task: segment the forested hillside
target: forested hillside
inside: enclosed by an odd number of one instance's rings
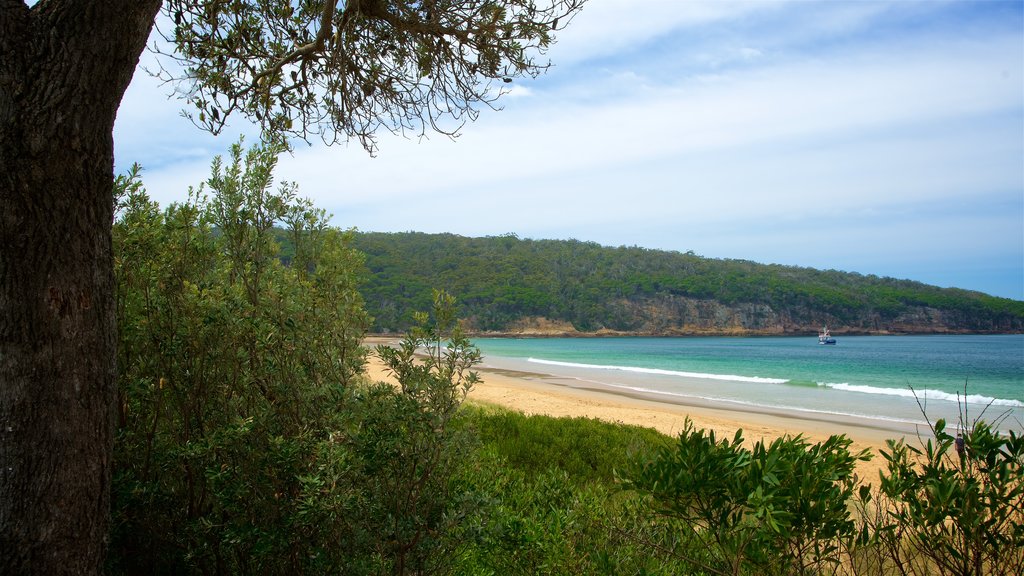
[[[450,234],[398,233],[358,233],[354,246],[365,253],[369,277],[362,291],[374,323],[372,329],[381,333],[402,330],[412,322],[408,311],[427,309],[432,288],[444,288],[456,296],[467,328],[476,332],[563,333],[608,331],[641,334],[796,334],[813,332],[826,323],[837,333],[890,333],[1019,332],[1024,330],[1024,302],[958,289],[939,288],[912,281],[735,260],[710,259],[692,254],[631,247],[605,247],[590,242],[521,239],[513,235],[472,239]]]

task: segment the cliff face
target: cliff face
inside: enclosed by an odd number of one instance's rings
[[[892,318],[876,311],[867,311],[854,317],[839,318],[800,305],[779,311],[766,304],[746,304],[727,305],[713,300],[700,300],[684,297],[667,297],[643,302],[622,301],[618,304],[637,316],[636,332],[655,334],[693,334],[708,333],[780,335],[814,333],[826,324],[836,333],[994,333],[1017,332],[1024,330],[1024,321],[1018,317],[980,317],[924,306],[911,307]]]
[[[894,317],[888,317],[878,312],[869,312],[858,317],[841,319],[801,306],[778,311],[768,305],[744,303],[727,305],[717,301],[676,296],[668,296],[652,299],[615,301],[616,317],[630,319],[624,325],[604,326],[589,332],[577,330],[570,322],[553,321],[540,317],[523,318],[508,327],[507,332],[523,336],[600,335],[628,334],[633,335],[792,335],[813,334],[827,324],[834,334],[909,334],[1008,333],[1024,331],[1024,321],[1017,317],[979,318],[925,306],[914,307]],[[471,320],[466,326],[471,332],[475,328]]]

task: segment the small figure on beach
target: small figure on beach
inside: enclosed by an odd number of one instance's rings
[[[965,456],[965,441],[962,435],[962,433],[958,432],[955,441],[955,449],[957,453],[961,460],[963,460]]]

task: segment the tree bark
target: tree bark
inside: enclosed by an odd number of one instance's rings
[[[116,335],[111,246],[113,160],[112,131],[117,108],[130,81],[160,5],[160,0],[42,0],[30,8],[21,0],[0,0],[0,319],[0,574],[93,574],[101,572],[107,539],[115,405],[115,373]]]

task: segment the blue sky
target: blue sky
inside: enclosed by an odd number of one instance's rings
[[[635,245],[731,258],[906,278],[1024,300],[1024,3],[1018,1],[776,1],[591,0],[547,55],[555,66],[539,79],[517,81],[497,112],[486,111],[454,141],[438,135],[425,140],[381,135],[379,155],[372,159],[356,143],[333,147],[297,145],[294,155],[282,158],[278,174],[335,216],[335,225],[369,231],[451,232],[471,236],[513,233],[530,238],[575,238],[612,246]],[[148,191],[162,204],[184,198],[188,187],[204,181],[213,155],[223,154],[240,133],[253,133],[240,117],[220,138],[206,135],[178,116],[179,102],[167,98],[168,88],[139,71],[122,105],[115,130],[117,170],[140,161]]]

